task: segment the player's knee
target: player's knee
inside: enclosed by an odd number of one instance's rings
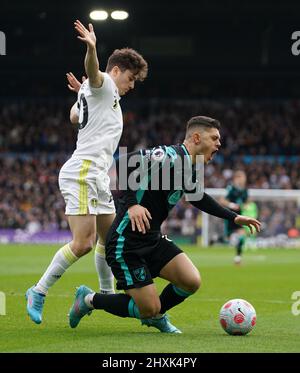
[[[194,273],[191,275],[186,279],[185,280],[182,287],[183,289],[184,290],[190,293],[194,293],[200,288],[201,284],[201,277],[199,272],[198,271]]]
[[[157,308],[159,307],[153,307],[146,309],[143,313],[144,317],[147,318],[151,318],[157,316],[159,314],[161,307]]]
[[[96,239],[96,235],[92,234],[94,235],[88,235],[90,236],[80,239],[74,239],[72,243],[72,251],[73,251],[75,255],[79,257],[84,255],[91,251],[95,243]]]
[[[92,250],[92,246],[90,245],[85,245],[81,243],[76,244],[72,245],[72,250],[74,254],[78,257],[80,257],[87,254],[88,253]]]
[[[196,292],[201,286],[201,277],[199,271],[195,276],[192,283],[193,292]]]
[[[159,314],[161,307],[161,306],[160,302],[148,302],[150,303],[145,303],[140,311],[143,318],[149,318],[154,317]]]

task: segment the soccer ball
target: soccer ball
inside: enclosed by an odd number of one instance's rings
[[[244,335],[248,333],[252,330],[256,323],[256,312],[254,308],[250,303],[245,300],[241,299],[233,299],[226,302],[222,307],[220,311],[219,317],[220,323],[223,328],[228,334],[233,335]]]

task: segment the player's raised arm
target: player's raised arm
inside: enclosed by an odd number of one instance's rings
[[[87,46],[87,50],[85,58],[85,67],[86,73],[89,79],[89,83],[91,87],[98,88],[102,87],[103,79],[103,74],[99,70],[99,63],[97,55],[96,44],[96,36],[94,32],[93,27],[90,22],[88,30],[78,19],[74,22],[75,28],[79,35],[78,37],[81,41],[85,42]]]

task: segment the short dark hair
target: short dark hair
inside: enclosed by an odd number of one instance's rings
[[[196,117],[192,117],[187,123],[187,125],[186,130],[188,131],[193,129],[197,127],[214,128],[218,129],[219,130],[221,126],[219,121],[215,119],[205,116],[194,116]]]
[[[133,73],[137,80],[142,81],[147,77],[148,69],[148,65],[142,56],[138,52],[133,49],[129,48],[125,48],[121,49],[116,49],[109,58],[107,63],[106,72],[110,72],[114,66],[118,66],[121,71],[129,70]]]

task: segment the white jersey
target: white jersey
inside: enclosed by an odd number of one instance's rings
[[[117,87],[111,77],[107,73],[103,73],[104,79],[102,86],[99,88],[90,87],[88,78],[82,85],[78,93],[78,99],[77,103],[79,119],[79,127],[76,148],[72,156],[75,159],[88,160],[92,161],[108,170],[113,161],[113,155],[118,145],[123,129],[123,124],[122,111],[119,102],[120,98]]]

